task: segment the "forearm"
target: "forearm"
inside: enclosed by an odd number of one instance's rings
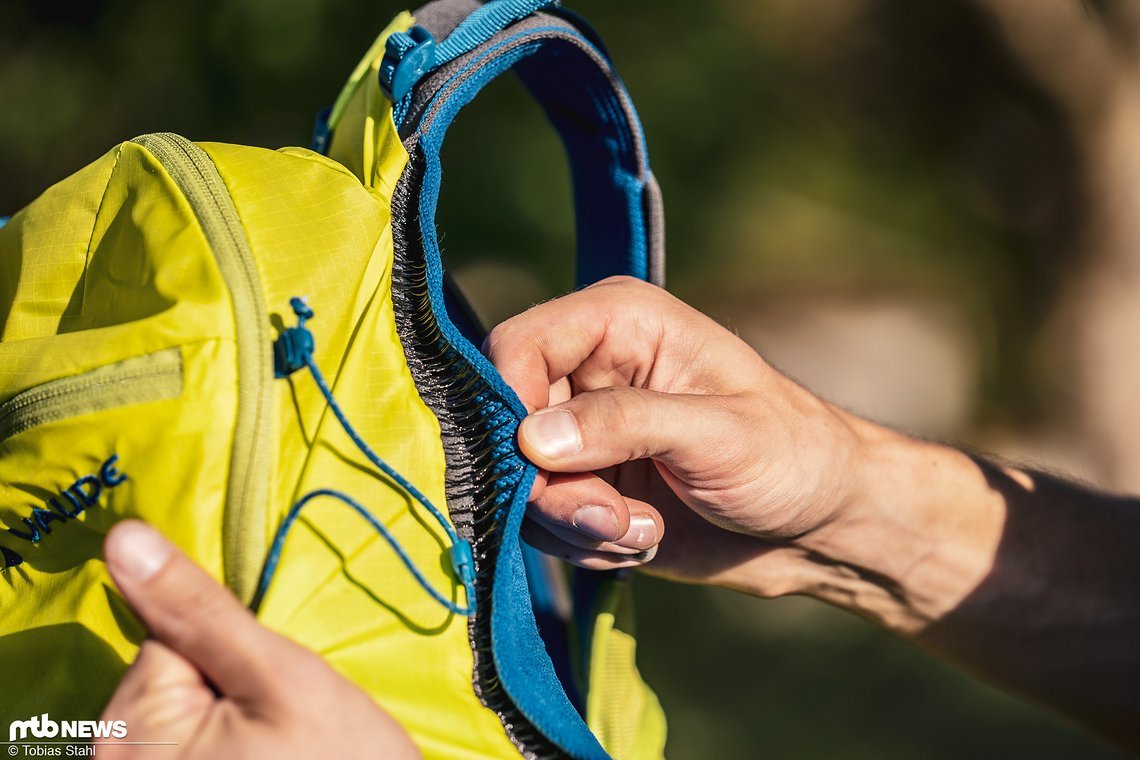
[[[995,466],[950,448],[914,440],[854,419],[864,445],[851,501],[835,520],[818,528],[782,552],[787,587],[850,609],[997,683],[1045,703],[1136,747],[1140,741],[1140,506],[1136,501],[1096,493],[1052,477]]]
[[[1007,508],[1005,495],[993,486],[997,478],[1009,483],[1012,475],[985,466],[958,450],[913,439],[853,418],[862,445],[850,483],[851,497],[835,519],[796,541],[804,592],[850,609],[906,636],[916,636],[955,609],[990,577],[1004,530]]]

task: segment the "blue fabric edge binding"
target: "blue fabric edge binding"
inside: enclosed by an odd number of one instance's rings
[[[522,458],[515,444],[515,466],[523,469],[508,509],[494,580],[492,611],[492,653],[504,688],[525,716],[553,742],[573,757],[594,760],[609,757],[562,689],[549,687],[559,681],[537,629],[523,560],[520,531],[529,493],[538,470]],[[475,64],[485,64],[475,75],[460,84],[442,103],[428,130],[420,138],[425,168],[420,196],[419,211],[431,307],[445,339],[468,360],[515,417],[517,422],[527,415],[524,405],[482,353],[456,329],[444,307],[443,268],[435,221],[442,175],[440,152],[444,135],[455,116],[487,83],[520,61],[538,52],[544,41],[519,45],[487,63],[503,45],[545,30],[533,29],[509,38],[483,53],[453,76],[458,79]],[[637,275],[644,277],[647,270],[647,253],[639,185],[638,202],[627,205],[634,232],[626,265]],[[633,124],[635,140],[644,141],[640,124]],[[565,28],[552,27],[548,30],[566,34]],[[590,40],[578,35],[588,46]]]

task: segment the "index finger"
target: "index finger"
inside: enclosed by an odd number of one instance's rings
[[[550,406],[550,384],[583,369],[587,370],[589,386],[629,385],[638,374],[638,369],[651,361],[660,337],[646,320],[625,318],[637,305],[631,297],[638,286],[655,290],[654,286],[629,278],[611,278],[596,285],[539,305],[498,325],[487,337],[483,349],[508,384],[514,389],[529,412]],[[627,291],[620,299],[613,296],[617,286]]]

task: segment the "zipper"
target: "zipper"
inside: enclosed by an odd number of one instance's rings
[[[180,397],[182,389],[182,366],[180,350],[175,347],[97,368],[81,374],[50,381],[18,393],[0,405],[0,442],[43,424],[133,404],[165,400]]]
[[[237,361],[237,409],[223,526],[223,571],[227,585],[245,603],[252,601],[268,544],[268,507],[271,453],[265,442],[271,439],[272,336],[269,331],[268,311],[251,249],[233,200],[209,155],[193,143],[176,134],[160,133],[141,136],[132,141],[149,151],[172,178],[194,210],[231,297],[235,329]]]

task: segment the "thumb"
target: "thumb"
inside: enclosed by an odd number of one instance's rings
[[[204,714],[213,704],[215,697],[197,669],[185,659],[154,639],[145,639],[142,644],[135,661],[129,669],[103,712],[102,720],[124,720],[134,736],[152,739],[190,736]]]
[[[119,523],[108,533],[104,547],[105,558],[112,577],[126,599],[156,640],[191,663],[226,696],[241,700],[261,699],[274,692],[274,662],[280,664],[294,645],[261,626],[250,612],[230,593],[153,528],[139,521],[131,520]]]
[[[541,468],[556,472],[582,472],[598,470],[636,459],[654,458],[675,471],[692,471],[724,435],[726,426],[719,397],[660,393],[648,390],[619,386],[584,392],[561,404],[541,410],[525,418],[519,428],[519,443],[524,454]]]

